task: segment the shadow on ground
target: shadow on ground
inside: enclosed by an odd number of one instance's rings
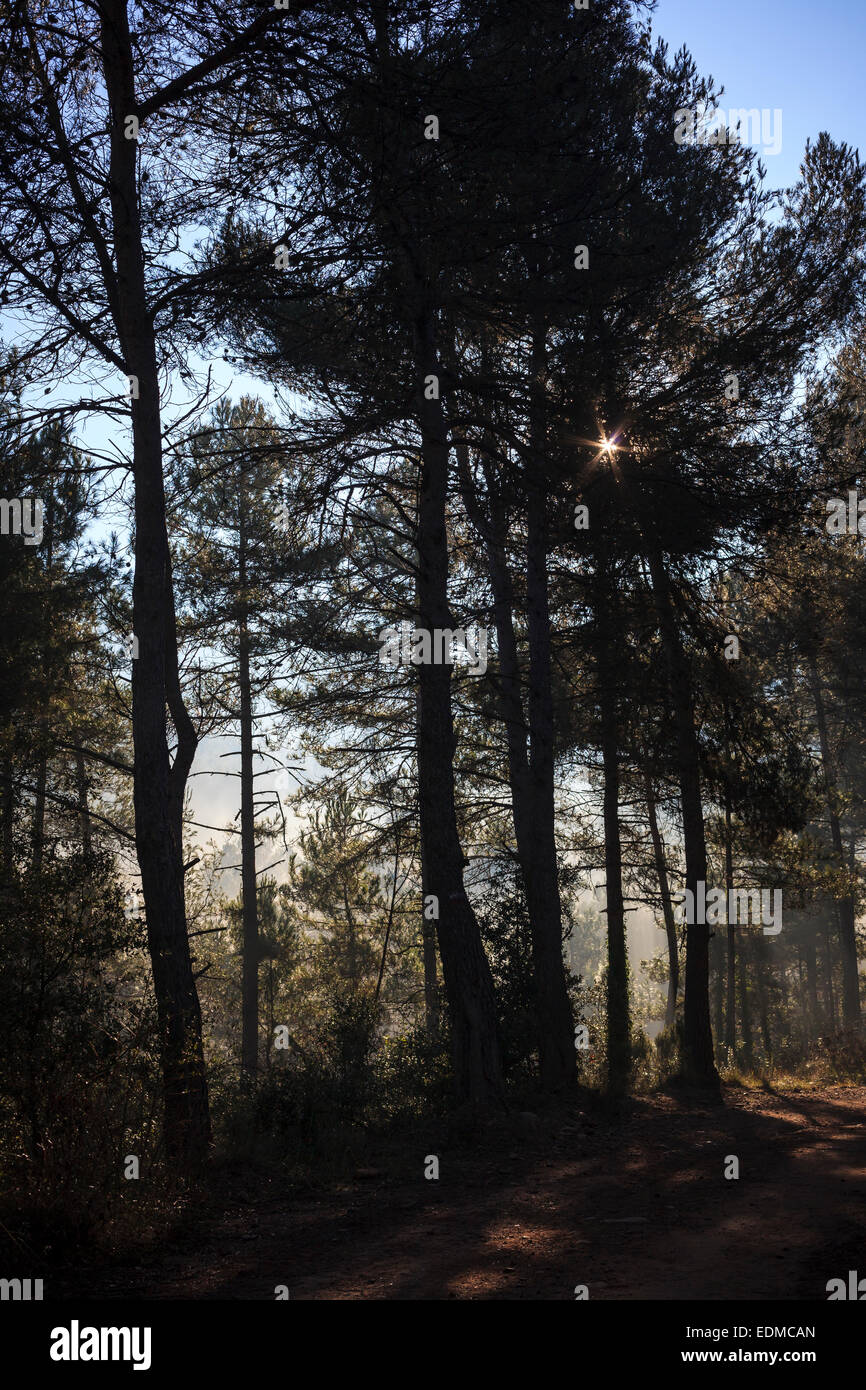
[[[724,1107],[688,1108],[666,1094],[636,1101],[615,1121],[573,1104],[489,1127],[472,1144],[427,1136],[416,1147],[374,1151],[351,1180],[309,1196],[287,1198],[272,1181],[259,1190],[248,1180],[243,1200],[230,1200],[182,1238],[151,1252],[145,1262],[61,1273],[53,1283],[61,1297],[188,1299],[274,1299],[276,1286],[287,1286],[291,1299],[574,1299],[576,1286],[586,1285],[590,1299],[708,1299],[773,1300],[825,1299],[827,1281],[866,1266],[866,1087],[842,1087],[800,1092],[726,1088]],[[439,1161],[439,1180],[424,1179],[425,1158],[434,1153]],[[736,1158],[740,1178],[725,1178]]]

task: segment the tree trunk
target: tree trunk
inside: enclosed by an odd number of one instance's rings
[[[727,1002],[725,1026],[725,1045],[733,1050],[736,1044],[736,923],[729,920],[727,926]],[[726,781],[725,792],[725,859],[726,903],[730,903],[733,883],[732,833],[730,789]]]
[[[546,394],[547,354],[544,327],[537,322],[533,330],[529,391],[529,464],[526,473],[527,503],[526,612],[529,653],[529,681],[528,704],[530,745],[529,774],[530,805],[528,866],[533,902],[530,917],[533,927],[533,960],[540,1013],[541,1075],[544,1085],[555,1089],[573,1078],[576,1071],[573,1015],[568,994],[562,947],[562,929],[555,828],[555,761],[548,564],[549,541],[546,443]]]
[[[814,1040],[821,1033],[821,1018],[818,993],[817,956],[816,938],[808,935],[808,923],[806,928],[807,934],[803,944],[803,949],[806,977],[806,992],[808,1003],[809,1031],[810,1040]]]
[[[767,970],[766,954],[763,940],[759,936],[755,942],[753,950],[755,966],[755,978],[759,1015],[759,1023],[766,1060],[768,1064],[772,1062],[772,1039],[769,1016],[769,1005],[766,974]]]
[[[721,1045],[724,1031],[725,963],[724,942],[717,925],[711,934],[710,943],[712,990],[713,1028],[714,1045],[716,1049]]]
[[[32,829],[32,872],[38,875],[41,870],[44,850],[46,799],[48,767],[47,755],[43,750],[38,759]],[[44,540],[45,544],[45,565],[50,605],[53,594],[51,583],[53,561],[54,483],[53,477],[49,482],[48,502],[45,512]],[[42,663],[50,696],[52,688],[52,665],[49,652],[43,652]],[[40,742],[43,749],[48,735],[43,722],[43,733]]]
[[[829,1029],[831,1033],[835,1031],[837,1025],[835,995],[833,976],[832,940],[829,920],[825,920],[823,933],[824,941],[825,987],[826,1011]]]
[[[825,705],[815,655],[810,652],[809,661],[810,680],[815,707],[825,788],[827,810],[833,847],[840,869],[844,872],[848,869],[842,838],[840,821],[836,807],[837,797],[834,770],[834,761],[830,745]],[[842,969],[843,1021],[846,1026],[858,1027],[861,1018],[856,937],[856,920],[854,899],[847,893],[836,905]]]
[[[748,982],[748,953],[746,943],[748,938],[743,938],[738,956],[738,975],[739,983],[741,1028],[744,1062],[749,1071],[754,1071],[754,1051],[751,1018],[751,1009]]]
[[[531,484],[528,502],[526,598],[529,647],[529,726],[530,732],[528,845],[524,852],[524,879],[531,922],[534,972],[538,999],[541,1079],[546,1088],[558,1088],[573,1078],[576,1070],[573,1017],[567,989],[562,947],[562,928],[555,829],[554,752],[554,728],[551,677],[551,647],[547,565],[548,535],[546,490]]]
[[[464,860],[457,827],[453,762],[455,745],[449,664],[431,662],[417,666],[417,747],[420,827],[430,892],[439,901],[438,937],[445,989],[449,1005],[453,1065],[458,1099],[482,1105],[500,1100],[501,1070],[493,982],[475,914],[464,888]],[[416,541],[418,559],[416,593],[419,627],[431,633],[452,628],[448,600],[448,548],[446,523],[449,443],[441,400],[428,400],[422,388],[418,396],[422,462],[418,502]],[[420,384],[430,375],[439,376],[432,309],[421,310],[416,325],[416,365]]]
[[[669,689],[677,732],[676,752],[682,811],[686,867],[686,887],[698,903],[697,883],[706,883],[707,859],[701,790],[699,751],[692,694],[692,675],[676,621],[668,576],[660,553],[651,540],[648,527],[644,527],[644,540],[651,573],[653,593],[667,669]],[[707,924],[687,923],[682,1071],[684,1080],[718,1091],[719,1079],[714,1061],[709,1002],[709,929]]]
[[[658,823],[656,798],[651,778],[648,771],[645,775],[645,797],[656,871],[659,884],[667,943],[669,966],[669,978],[665,1020],[665,1028],[669,1029],[674,1025],[679,984],[679,960],[677,935],[664,850]]]
[[[259,1022],[258,1012],[259,952],[255,826],[255,791],[249,623],[249,607],[247,589],[247,523],[244,469],[241,461],[238,482],[238,571],[239,593],[238,628],[238,666],[240,734],[241,832],[242,921],[242,1071],[249,1079],[258,1071],[258,1044]]]
[[[617,697],[618,679],[612,644],[617,629],[608,588],[614,581],[606,565],[600,563],[597,578],[596,614],[598,695],[600,711],[600,736],[604,779],[603,808],[608,959],[607,984],[607,1021],[608,1093],[614,1100],[622,1097],[628,1089],[631,1064],[630,1010],[626,931],[622,874],[622,855],[619,819],[619,738]]]
[[[707,855],[701,791],[700,752],[696,729],[691,667],[682,642],[672,597],[669,577],[643,497],[640,479],[633,479],[624,454],[619,474],[628,499],[634,510],[650,572],[653,601],[657,617],[676,732],[675,749],[681,800],[686,871],[685,885],[698,903],[697,883],[706,883]],[[709,997],[709,926],[695,922],[686,926],[686,952],[682,1058],[681,1075],[686,1082],[720,1094],[720,1082],[714,1059]]]
[[[436,929],[433,921],[426,916],[426,902],[430,894],[429,879],[422,844],[421,851],[422,911],[422,941],[424,980],[425,1026],[428,1038],[432,1041],[438,1038],[440,1025],[439,1014],[436,945]]]
[[[159,383],[153,325],[147,302],[136,171],[137,142],[125,138],[125,118],[136,111],[133,64],[125,0],[99,0],[103,70],[110,106],[110,193],[117,277],[108,266],[106,281],[127,371],[136,380],[131,399],[135,493],[135,570],[133,586],[133,625],[139,648],[132,675],[132,720],[135,755],[134,797],[137,857],[140,866],[159,1024],[164,1093],[166,1145],[171,1159],[191,1167],[205,1158],[210,1139],[209,1106],[203,1054],[200,1005],[192,969],[185,914],[182,827],[184,788],[196,746],[196,735],[182,699],[178,677],[176,631],[163,483]],[[166,723],[167,703],[178,739],[174,764],[170,760]]]
[[[494,603],[493,612],[497,635],[499,712],[506,734],[513,825],[530,926],[535,990],[534,1015],[542,1084],[553,1090],[573,1078],[576,1068],[573,1019],[564,969],[555,828],[552,702],[550,692],[550,646],[547,583],[546,521],[537,512],[546,505],[543,494],[531,500],[527,568],[527,591],[533,593],[528,624],[530,645],[530,718],[527,724],[521,694],[521,674],[514,625],[514,588],[505,553],[505,522],[494,505],[494,514],[485,518],[477,501],[469,469],[467,445],[458,445],[462,493],[467,511],[485,544]],[[526,735],[531,734],[531,761]],[[486,470],[489,489],[493,480]]]

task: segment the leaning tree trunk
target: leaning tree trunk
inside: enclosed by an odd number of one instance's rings
[[[458,1099],[483,1105],[500,1100],[501,1068],[493,984],[476,917],[464,887],[464,859],[457,826],[453,758],[456,744],[452,712],[450,664],[431,662],[417,666],[417,752],[420,826],[428,890],[438,902],[438,939],[450,1019],[453,1062]],[[422,388],[418,395],[422,459],[416,530],[417,564],[416,597],[418,626],[430,633],[452,629],[448,599],[447,495],[449,446],[441,400],[430,399]],[[432,309],[420,312],[416,326],[416,365],[420,382],[439,373]]]
[[[204,1158],[211,1136],[202,1040],[201,1014],[190,954],[185,913],[182,822],[184,790],[197,739],[181,695],[162,465],[160,399],[155,337],[147,299],[138,196],[135,141],[125,138],[125,119],[136,110],[132,55],[125,0],[100,0],[103,71],[110,107],[110,194],[116,266],[106,265],[104,271],[127,372],[132,378],[131,399],[135,496],[135,571],[133,585],[133,629],[139,645],[132,676],[132,725],[135,756],[134,797],[136,848],[141,874],[159,1025],[164,1094],[166,1146],[171,1159],[192,1166]],[[170,759],[166,723],[167,704],[176,731],[177,749],[173,765]]]

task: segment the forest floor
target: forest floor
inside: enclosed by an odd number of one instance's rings
[[[182,1232],[126,1262],[72,1269],[51,1282],[60,1297],[273,1300],[277,1286],[287,1286],[290,1299],[574,1299],[576,1285],[586,1285],[590,1299],[826,1299],[826,1283],[856,1268],[866,1276],[866,1086],[750,1090],[727,1085],[724,1106],[688,1108],[671,1093],[635,1099],[615,1121],[581,1101],[553,1106],[541,1115],[510,1116],[469,1141],[425,1139],[412,1147],[370,1143],[359,1166],[341,1180],[288,1194],[276,1175],[223,1173],[206,1209]],[[439,1180],[423,1177],[427,1153],[439,1158]],[[739,1160],[739,1179],[724,1178],[728,1155]]]

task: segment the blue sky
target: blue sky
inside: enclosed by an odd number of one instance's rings
[[[724,109],[744,107],[782,111],[782,148],[780,154],[764,158],[768,184],[777,187],[794,183],[807,138],[826,129],[834,139],[856,147],[866,160],[866,0],[713,0],[660,0],[653,22],[654,33],[667,40],[673,53],[685,43],[702,75],[712,75],[726,90],[719,104]]]

